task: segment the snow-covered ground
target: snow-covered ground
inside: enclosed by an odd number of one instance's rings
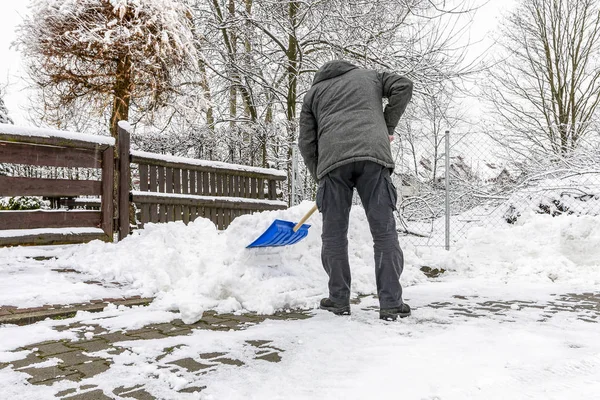
[[[320,216],[312,216],[309,236],[291,248],[245,249],[276,218],[296,221],[312,206],[307,202],[293,208],[237,218],[227,230],[219,233],[209,221],[201,219],[185,227],[182,223],[152,225],[117,244],[96,243],[56,248],[0,248],[0,303],[24,307],[123,295],[155,296],[157,300],[148,308],[127,309],[114,307],[99,314],[80,313],[71,321],[44,321],[26,327],[0,326],[0,363],[26,357],[27,352],[11,352],[19,347],[46,340],[77,339],[77,331],[52,329],[75,321],[103,326],[109,330],[132,329],[177,318],[194,323],[204,311],[268,313],[288,309],[313,309],[313,318],[297,321],[267,321],[240,331],[218,332],[198,330],[187,336],[120,343],[127,351],[110,357],[113,364],[108,371],[82,382],[94,384],[105,389],[142,383],[156,398],[257,399],[362,399],[367,398],[440,399],[592,399],[600,397],[600,349],[598,320],[594,310],[573,312],[554,305],[564,293],[600,293],[600,216],[550,216],[524,213],[514,225],[475,228],[450,251],[403,245],[406,264],[402,278],[405,299],[414,309],[413,316],[390,324],[378,320],[376,299],[369,295],[354,306],[350,317],[338,317],[315,309],[319,299],[326,294],[326,278],[320,263]],[[352,210],[349,237],[354,295],[375,293],[372,243],[363,210],[357,207]],[[164,368],[167,362],[212,351],[226,353],[246,365],[220,368],[202,375]],[[0,382],[14,398],[50,398],[74,382],[59,382],[48,388],[27,385],[26,374],[7,368],[0,370]],[[271,340],[274,346],[283,350],[279,364],[256,360],[244,344],[249,340]],[[447,270],[440,278],[429,279],[418,269],[423,265]],[[176,391],[191,384],[207,387],[197,394],[183,394]],[[122,286],[102,287],[82,284],[86,280],[119,282]],[[497,302],[511,304],[503,313],[496,313],[486,304]],[[51,271],[66,268],[82,273],[66,274]],[[176,347],[172,353],[158,361],[155,356]],[[31,256],[54,257],[37,262]]]

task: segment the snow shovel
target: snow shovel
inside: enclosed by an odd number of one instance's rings
[[[291,222],[277,219],[268,227],[266,231],[246,248],[265,247],[272,247],[290,245],[295,244],[307,236],[310,225],[303,224],[317,209],[316,203],[297,224]]]

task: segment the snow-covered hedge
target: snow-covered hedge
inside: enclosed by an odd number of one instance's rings
[[[31,210],[43,208],[48,208],[48,205],[46,201],[43,201],[41,197],[25,196],[17,196],[13,197],[6,197],[0,198],[0,210]]]

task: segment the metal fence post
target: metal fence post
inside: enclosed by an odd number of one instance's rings
[[[297,144],[293,142],[292,147],[292,165],[291,180],[292,178],[291,187],[291,206],[297,205],[297,174],[298,170],[297,149]]]
[[[450,249],[450,132],[448,129],[445,133],[445,249],[448,250]]]

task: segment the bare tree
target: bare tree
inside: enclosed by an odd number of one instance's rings
[[[109,125],[112,136],[116,137],[118,120],[129,118],[130,108],[134,107],[143,113],[165,106],[177,91],[176,82],[177,70],[192,65],[195,55],[189,21],[186,17],[187,7],[180,1],[144,0],[135,2],[103,0],[57,1],[40,0],[34,3],[31,16],[26,18],[19,28],[17,45],[24,55],[31,79],[42,92],[41,98],[46,109],[55,110],[71,107],[82,98],[98,116],[109,111]],[[61,121],[48,121],[57,124]]]
[[[196,24],[203,37],[202,56],[206,63],[214,109],[215,127],[229,125],[230,135],[236,135],[231,121],[240,133],[249,130],[256,133],[248,143],[238,139],[237,145],[247,145],[249,159],[240,162],[254,162],[255,153],[260,152],[260,162],[264,167],[268,164],[291,171],[291,149],[297,135],[297,109],[305,92],[310,87],[312,75],[324,62],[337,58],[344,58],[361,66],[396,71],[406,74],[418,82],[419,92],[425,94],[424,87],[461,77],[472,69],[464,66],[463,59],[466,46],[457,44],[457,37],[464,33],[466,24],[459,22],[460,16],[472,10],[469,0],[456,1],[457,7],[443,9],[444,1],[402,0],[379,0],[375,1],[355,0],[265,0],[258,2],[250,0],[211,0],[207,2],[196,1]],[[241,104],[236,113],[232,112],[231,104]]]
[[[503,52],[491,72],[490,84],[486,91],[487,96],[491,101],[499,128],[492,130],[493,136],[502,144],[523,155],[528,157],[532,150],[547,155],[564,156],[575,150],[584,138],[592,132],[592,123],[598,112],[600,101],[600,69],[597,64],[600,54],[600,2],[596,0],[524,0],[507,16],[499,41]]]
[[[445,153],[445,132],[450,129],[453,134],[452,141],[453,145],[460,143],[470,132],[470,126],[465,109],[461,107],[457,97],[458,89],[438,85],[426,89],[427,95],[415,99],[411,108],[402,122],[400,140],[392,147],[399,146],[396,150],[398,156],[403,156],[396,162],[401,162],[407,167],[399,170],[403,172],[410,171],[410,175],[414,175],[421,181],[427,183],[435,183],[443,172],[440,167]]]

